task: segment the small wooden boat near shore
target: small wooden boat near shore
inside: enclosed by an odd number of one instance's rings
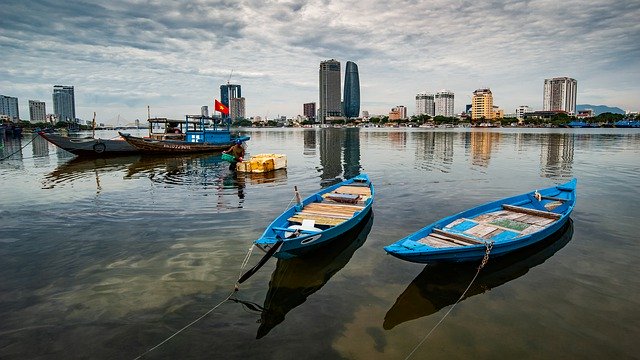
[[[268,251],[278,244],[279,248],[273,256],[284,259],[305,255],[321,247],[326,246],[342,234],[356,226],[371,210],[375,194],[373,186],[367,174],[361,174],[353,178],[321,190],[288,209],[274,220],[267,228],[261,237],[253,243],[263,250]]]
[[[564,184],[488,203],[440,220],[384,248],[387,253],[404,260],[420,263],[459,262],[481,260],[489,250],[491,256],[499,256],[526,247],[544,239],[555,232],[566,223],[575,205],[577,180],[574,179]]]

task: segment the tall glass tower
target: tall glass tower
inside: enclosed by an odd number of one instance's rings
[[[354,118],[358,117],[360,110],[360,95],[359,76],[357,64],[349,60],[346,64],[345,75],[343,99],[344,109],[344,116],[348,118]]]
[[[57,117],[59,121],[75,122],[76,116],[75,109],[75,105],[74,86],[67,86],[55,85],[53,91],[53,99],[54,113]]]
[[[320,62],[319,75],[320,98],[319,101],[319,119],[321,123],[325,123],[327,117],[340,116],[342,112],[340,95],[340,62],[334,59],[333,59]]]

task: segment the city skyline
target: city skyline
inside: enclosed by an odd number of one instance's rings
[[[9,0],[3,3],[0,45],[5,62],[0,71],[0,93],[19,98],[20,115],[28,114],[28,100],[50,99],[50,88],[57,83],[75,86],[77,117],[87,120],[96,112],[100,118],[146,119],[148,105],[152,116],[178,117],[197,112],[203,104],[211,106],[223,83],[243,84],[247,116],[277,117],[301,114],[302,104],[318,100],[317,63],[330,58],[350,60],[358,64],[361,90],[360,110],[382,115],[402,103],[412,115],[415,95],[429,89],[448,89],[457,95],[455,113],[463,111],[475,88],[491,88],[496,103],[509,114],[522,104],[539,111],[543,108],[542,87],[543,79],[566,76],[576,79],[580,84],[577,102],[618,107],[630,111],[640,111],[640,59],[640,27],[636,21],[640,12],[640,3],[599,1],[579,2],[512,1],[503,3],[444,2],[390,4],[374,2],[348,3],[296,2],[263,4],[244,1],[225,4],[214,2],[185,5],[180,3],[140,4],[123,1],[101,4],[79,2],[54,4],[35,0],[26,7],[19,1]]]

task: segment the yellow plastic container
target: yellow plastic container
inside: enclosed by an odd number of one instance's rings
[[[287,164],[287,160],[286,155],[282,154],[260,154],[253,156],[248,160],[242,162],[238,162],[236,166],[237,171],[242,172],[263,173],[286,168]]]

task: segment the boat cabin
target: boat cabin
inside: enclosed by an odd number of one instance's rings
[[[230,124],[218,118],[209,117],[200,115],[186,115],[185,119],[181,120],[164,118],[149,118],[149,138],[156,140],[176,140],[197,143],[216,143],[225,144],[231,142]]]

